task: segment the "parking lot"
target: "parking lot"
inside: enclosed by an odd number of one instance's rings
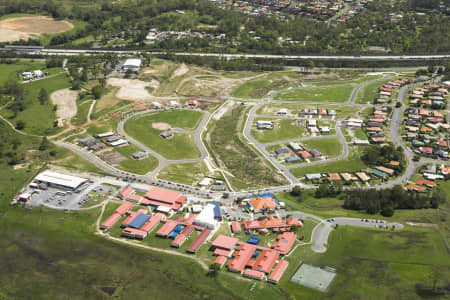
[[[57,209],[78,209],[84,205],[89,200],[97,196],[115,193],[118,189],[108,185],[102,185],[95,181],[90,181],[82,186],[79,192],[63,190],[49,186],[47,190],[36,190],[28,204],[34,206],[38,206],[42,205]]]

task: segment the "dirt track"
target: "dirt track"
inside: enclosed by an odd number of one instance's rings
[[[147,91],[146,87],[153,87],[152,83],[134,79],[130,79],[108,78],[107,84],[118,87],[120,87],[119,91],[116,93],[116,97],[121,99],[134,101],[141,100],[147,100],[152,98],[151,94]]]
[[[0,22],[0,42],[17,41],[21,39],[25,40],[43,34],[55,34],[64,32],[69,30],[73,28],[73,24],[66,21],[57,21],[51,18],[43,16],[31,16],[29,17],[25,17],[11,18],[1,21]]]
[[[77,114],[77,106],[76,101],[78,97],[78,92],[68,89],[65,89],[56,91],[51,94],[51,99],[53,104],[57,105],[57,109],[56,114],[59,119],[69,120]]]

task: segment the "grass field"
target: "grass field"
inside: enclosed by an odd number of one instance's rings
[[[14,125],[20,120],[25,121],[25,126],[24,131],[28,133],[40,135],[50,135],[59,132],[60,128],[54,128],[55,112],[51,100],[47,101],[44,105],[40,105],[38,98],[39,92],[41,88],[45,88],[49,95],[54,91],[70,87],[70,83],[68,77],[64,74],[58,76],[37,81],[25,84],[25,100],[26,106],[25,110],[18,112],[16,117],[14,119],[14,114],[8,107],[0,112],[2,115],[10,120]]]
[[[326,102],[333,102],[344,103],[349,101],[351,95],[354,88],[352,87],[335,87],[333,88],[307,89],[295,90],[280,94],[275,97],[275,100],[286,100],[303,101]]]
[[[265,96],[271,91],[281,89],[286,87],[290,85],[289,81],[284,80],[280,78],[274,79],[269,79],[265,78],[263,79],[253,80],[245,83],[238,87],[233,91],[232,96],[240,98],[260,98]]]
[[[71,123],[74,125],[81,125],[87,122],[87,118],[90,106],[91,106],[92,102],[93,101],[87,100],[89,101],[83,101],[77,100],[77,114],[71,119]]]
[[[158,165],[158,160],[153,156],[149,154],[147,158],[138,160],[132,158],[133,153],[142,151],[141,149],[131,144],[126,146],[114,148],[114,151],[118,152],[127,157],[129,159],[119,163],[116,167],[125,171],[137,174],[144,175],[149,172],[155,169]]]
[[[206,175],[211,175],[205,163],[202,160],[201,162],[185,163],[174,163],[166,165],[160,172],[158,175],[158,178],[165,180],[179,183],[189,185],[194,185],[201,181]]]
[[[322,173],[345,172],[353,172],[358,171],[366,167],[365,163],[360,159],[361,154],[357,147],[351,147],[350,150],[349,156],[345,159],[328,163],[324,163],[322,164],[302,167],[291,169],[292,174],[298,178],[302,177],[306,174],[313,173]]]
[[[367,85],[360,89],[357,94],[356,96],[355,103],[360,104],[373,103],[374,100],[378,98],[378,91],[379,87],[383,86],[383,84],[388,81],[382,82],[384,81],[379,81]]]
[[[31,71],[38,70],[42,70],[44,73],[47,72],[51,75],[64,71],[62,68],[46,68],[46,65],[44,61],[15,61],[14,63],[8,64],[0,64],[0,84],[2,84],[8,80],[17,80],[22,81],[22,77],[18,76],[18,72]]]
[[[299,126],[295,125],[295,121],[288,119],[283,119],[275,120],[271,119],[274,123],[273,129],[265,130],[259,130],[255,128],[251,130],[251,133],[254,138],[260,142],[263,143],[286,140],[291,139],[303,137],[309,135],[306,131],[304,126]],[[257,120],[265,120],[263,119],[255,119],[255,125]]]
[[[200,152],[194,142],[193,135],[184,133],[180,134],[176,133],[172,138],[164,139],[159,136],[162,131],[152,128],[152,123],[159,122],[169,123],[173,128],[181,128],[189,130],[195,129],[198,125],[202,117],[202,113],[198,111],[188,110],[171,110],[151,114],[130,119],[126,122],[124,127],[126,132],[144,144],[168,159],[181,159],[196,158],[200,157]]]
[[[315,139],[305,140],[300,143],[307,149],[315,149],[317,150],[326,156],[330,158],[338,156],[342,153],[342,146],[338,138],[321,138],[319,139]]]
[[[377,79],[383,77],[380,75],[367,75],[369,76],[365,76],[358,78],[354,78],[352,79],[346,78],[339,80],[328,80],[313,82],[308,82],[308,84],[312,84],[318,86],[326,86],[330,85],[330,86],[334,85],[349,84],[359,84],[368,81]]]

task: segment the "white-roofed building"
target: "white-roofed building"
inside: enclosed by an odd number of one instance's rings
[[[217,226],[219,222],[215,219],[215,212],[214,214],[215,205],[210,203],[208,203],[194,221],[194,225],[196,225],[204,227],[210,229],[215,229]]]
[[[197,205],[193,205],[191,209],[193,213],[200,213],[202,209],[202,205],[201,205],[195,204]]]
[[[141,59],[127,59],[122,66],[122,69],[126,71],[129,70],[136,72],[138,72],[142,66],[142,62]]]
[[[102,138],[109,137],[114,135],[114,132],[107,132],[103,133],[97,135],[98,138]]]
[[[69,175],[62,174],[50,171],[44,171],[35,177],[34,181],[40,183],[44,183],[50,186],[61,188],[74,190],[81,186],[81,185],[87,181],[87,179]]]
[[[113,147],[121,146],[122,145],[126,145],[128,144],[127,140],[121,139],[111,142],[109,142],[109,145]]]

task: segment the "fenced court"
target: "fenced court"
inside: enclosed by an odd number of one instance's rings
[[[306,264],[302,264],[295,274],[292,276],[291,281],[304,286],[323,292],[326,292],[334,279],[336,274],[334,269],[329,267],[323,267],[321,268]]]

